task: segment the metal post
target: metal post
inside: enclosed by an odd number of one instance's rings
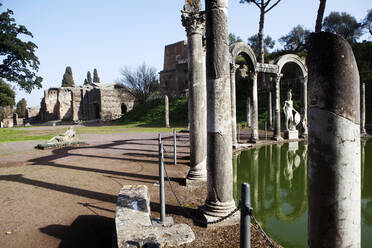
[[[242,200],[241,202],[242,206],[241,213],[240,236],[240,248],[250,248],[250,213],[251,209],[250,198],[250,188],[248,183],[244,183],[242,184],[241,193]]]
[[[163,223],[164,223],[165,219],[165,201],[164,182],[164,161],[163,144],[161,138],[161,134],[159,134],[159,174],[160,180],[159,178],[160,190],[160,208],[161,206],[160,213],[160,222]]]
[[[176,133],[176,129],[174,128],[173,132],[174,136],[174,140],[173,138],[174,144],[174,165],[178,164],[177,163],[177,144]]]

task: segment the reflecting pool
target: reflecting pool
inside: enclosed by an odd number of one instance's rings
[[[256,217],[266,232],[278,243],[287,248],[307,247],[307,144],[304,142],[293,142],[280,145],[269,145],[241,152],[233,156],[234,174],[234,199],[240,199],[240,187],[243,182],[249,182],[251,190],[251,202]],[[362,141],[361,149],[362,173],[362,248],[372,247],[372,180],[367,180],[372,178],[372,141]]]

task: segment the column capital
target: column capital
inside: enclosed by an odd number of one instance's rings
[[[203,35],[205,27],[205,14],[202,12],[189,12],[185,10],[181,10],[182,25],[184,26],[186,30],[187,36],[189,36],[193,34],[199,34]]]

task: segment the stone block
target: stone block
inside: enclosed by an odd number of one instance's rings
[[[143,185],[124,185],[118,196],[115,219],[117,239],[117,248],[142,247],[151,247],[174,246],[178,246],[183,244],[192,242],[195,238],[194,234],[189,226],[184,224],[178,224],[170,226],[153,226],[150,217],[150,200],[147,186]]]
[[[298,139],[299,135],[298,137],[298,131],[296,130],[285,130],[284,133],[284,138],[287,139],[291,140]]]

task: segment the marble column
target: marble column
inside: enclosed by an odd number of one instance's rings
[[[361,135],[366,135],[365,122],[366,118],[366,114],[365,97],[365,83],[361,83],[360,88],[361,108],[360,119],[361,131]]]
[[[307,76],[301,79],[301,87],[302,85],[301,94],[301,116],[302,118],[301,123],[301,138],[306,138],[308,134],[308,129],[307,110],[308,106],[307,99]]]
[[[268,114],[267,121],[267,126],[269,130],[272,130],[272,93],[271,80],[270,80],[268,88],[268,106],[267,110]]]
[[[164,96],[165,112],[165,127],[169,128],[170,127],[169,120],[169,100],[167,95]]]
[[[230,78],[231,98],[231,108],[232,128],[232,142],[233,146],[236,146],[238,144],[237,137],[237,127],[236,108],[236,85],[235,76],[236,70],[240,67],[234,63],[230,63]]]
[[[258,101],[257,82],[257,73],[252,73],[251,77],[253,81],[252,84],[251,98],[252,100],[252,109],[253,107],[251,114],[251,136],[250,140],[253,144],[254,143],[258,142],[259,138],[258,119]]]
[[[247,126],[250,127],[251,127],[251,101],[250,97],[247,97],[246,102],[246,118]]]
[[[207,173],[207,198],[203,210],[205,215],[215,217],[224,216],[231,212],[235,207],[233,196],[233,187],[232,152],[231,111],[230,68],[230,57],[228,43],[228,25],[227,21],[228,5],[228,0],[205,0],[206,12],[206,40],[207,98],[207,111],[208,153],[207,158],[208,162]]]
[[[275,91],[274,110],[274,132],[273,139],[278,141],[282,140],[281,133],[280,134],[281,129],[280,110],[280,83],[281,75],[276,75],[274,78],[274,83],[275,83],[274,87]]]
[[[361,247],[361,158],[360,135],[360,85],[358,69],[352,49],[349,43],[340,36],[327,32],[319,32],[310,34],[308,45],[307,63],[309,70],[308,92],[310,97],[308,116],[309,123],[308,146],[308,248],[315,248],[336,247],[340,248],[353,247]]]
[[[182,12],[182,23],[186,30],[188,41],[188,72],[189,94],[189,116],[190,130],[189,134],[190,140],[190,169],[187,176],[187,179],[192,180],[206,180],[207,143],[206,120],[206,80],[204,68],[204,54],[202,41],[202,37],[205,25],[205,18],[204,14],[200,13],[201,8],[194,8],[188,5],[188,1],[187,0],[184,9]]]

